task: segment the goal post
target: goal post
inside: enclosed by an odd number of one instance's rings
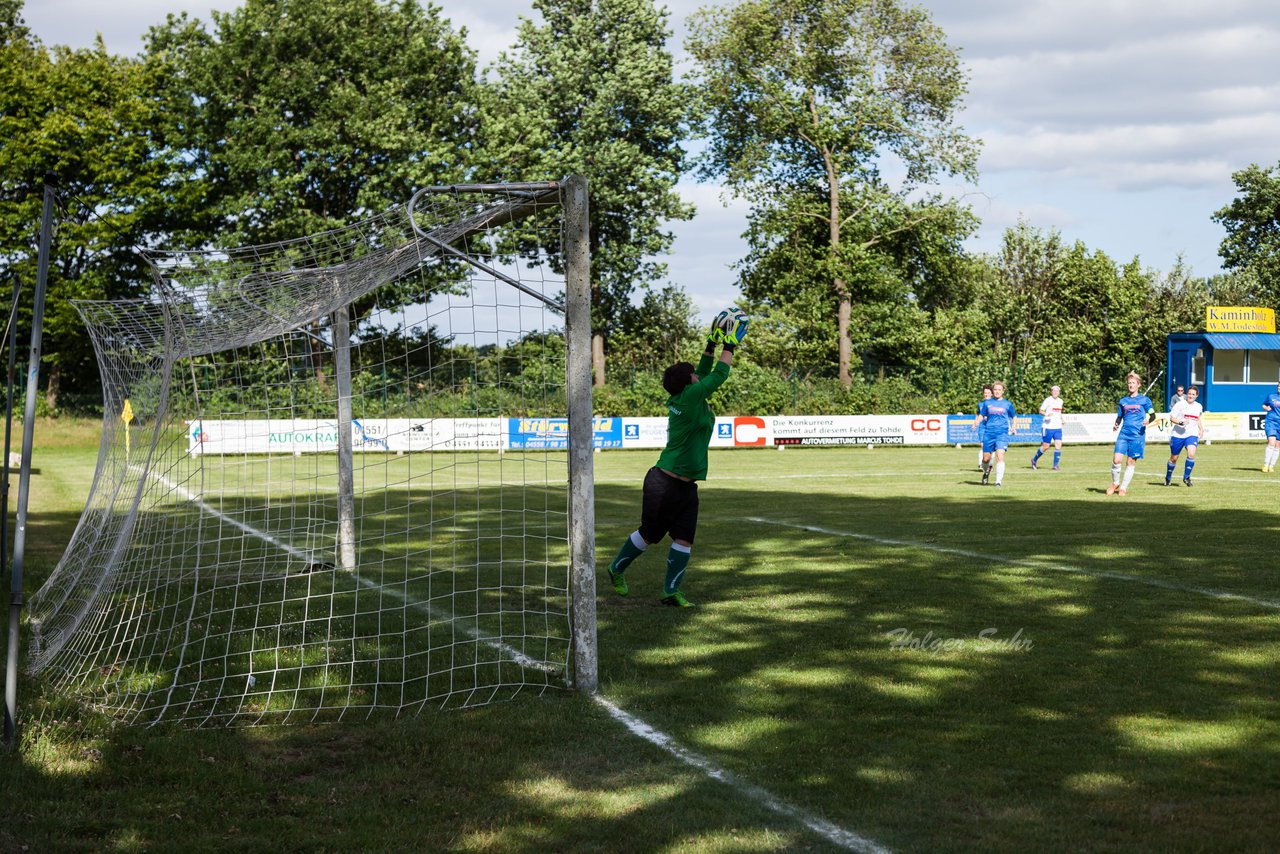
[[[596,693],[598,685],[598,657],[596,637],[594,539],[595,535],[593,469],[594,439],[592,399],[589,227],[588,189],[586,178],[574,177],[565,182],[565,248],[567,289],[566,312],[568,413],[570,437],[569,477],[570,481],[569,544],[572,569],[570,581],[573,607],[574,678],[577,689],[588,694]]]
[[[343,228],[267,245],[147,253],[156,285],[141,299],[76,303],[100,362],[105,413],[99,463],[84,513],[60,562],[30,602],[28,668],[54,696],[91,706],[125,722],[230,725],[335,720],[466,706],[562,687],[589,693],[597,690],[588,190],[585,178],[557,182],[462,185],[421,189],[409,202]]]

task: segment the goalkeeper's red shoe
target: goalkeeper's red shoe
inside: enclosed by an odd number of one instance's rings
[[[1115,493],[1118,488],[1116,484],[1112,483],[1107,487],[1106,492],[1107,495],[1111,495]]]
[[[679,589],[670,594],[663,596],[660,601],[663,605],[683,608],[694,607],[694,603],[689,602]]]

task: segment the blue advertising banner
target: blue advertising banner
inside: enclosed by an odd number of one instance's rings
[[[508,418],[509,449],[514,450],[563,450],[568,448],[568,418]],[[623,427],[621,418],[595,417],[593,421],[593,443],[596,448],[623,448]]]
[[[975,416],[970,415],[948,415],[946,425],[947,443],[977,444],[979,440],[977,430],[974,425]],[[1039,444],[1041,440],[1043,415],[1018,415],[1013,422],[1013,430],[1010,435],[1010,443]]]

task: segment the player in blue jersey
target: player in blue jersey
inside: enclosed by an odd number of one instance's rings
[[[983,470],[983,447],[985,435],[985,425],[980,412],[975,416],[974,423],[974,427],[977,434],[979,449],[978,453],[979,469]],[[993,398],[992,386],[988,384],[983,386],[982,391],[982,403]]]
[[[1170,486],[1179,457],[1184,448],[1187,454],[1183,476],[1183,483],[1188,487],[1192,486],[1191,474],[1195,465],[1196,453],[1199,441],[1203,438],[1203,407],[1198,401],[1198,388],[1192,385],[1172,407],[1169,414],[1170,421],[1174,424],[1170,437],[1170,457],[1166,468],[1165,486]]]
[[[1276,392],[1270,393],[1264,401],[1262,407],[1266,412],[1264,423],[1264,428],[1267,440],[1262,471],[1267,472],[1274,471],[1277,461],[1280,457],[1280,382],[1278,382]]]
[[[1010,429],[1016,414],[1013,404],[1003,398],[1005,389],[1002,382],[994,382],[992,386],[993,398],[982,402],[979,406],[979,417],[984,424],[982,484],[987,485],[992,465],[992,458],[995,457],[995,486],[1001,487],[1005,468],[1005,453],[1008,446]]]
[[[1136,462],[1144,456],[1147,424],[1155,418],[1155,408],[1150,398],[1140,392],[1141,377],[1132,371],[1127,377],[1128,394],[1120,399],[1117,410],[1117,416],[1113,429],[1119,431],[1114,448],[1112,471],[1112,482],[1106,489],[1107,496],[1117,492],[1122,496],[1126,494],[1135,472]],[[1123,481],[1120,475],[1123,467]]]

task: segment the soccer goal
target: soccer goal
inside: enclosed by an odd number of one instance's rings
[[[325,721],[475,705],[566,685],[590,692],[596,688],[587,188],[584,179],[561,182],[428,188],[397,208],[341,229],[274,244],[194,252],[147,252],[156,285],[145,299],[77,303],[101,365],[105,415],[97,468],[85,511],[61,562],[29,604],[29,667],[49,689],[130,722],[232,725]]]

